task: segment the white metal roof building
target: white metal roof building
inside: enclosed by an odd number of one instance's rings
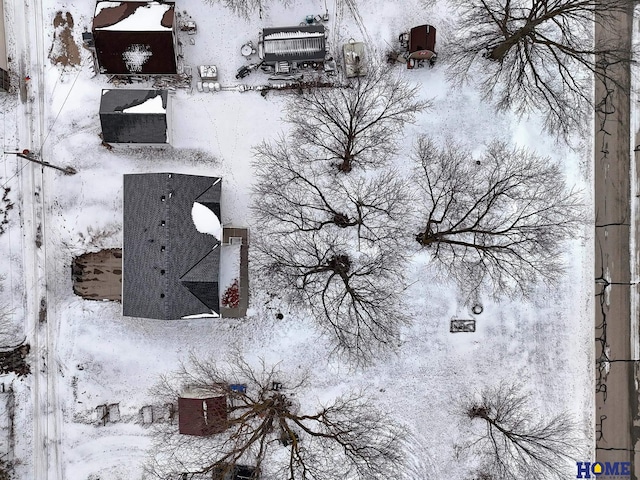
[[[262,47],[261,51],[263,61],[268,64],[284,61],[293,62],[323,62],[326,56],[325,43],[325,30],[323,25],[301,25],[303,26],[272,28],[267,28],[263,29],[262,40]]]

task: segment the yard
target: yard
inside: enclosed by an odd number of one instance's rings
[[[189,355],[220,357],[239,350],[248,362],[280,363],[284,373],[309,372],[310,386],[296,395],[300,404],[317,405],[345,392],[364,389],[379,408],[403,426],[408,441],[406,478],[464,480],[479,460],[460,452],[465,439],[464,420],[455,411],[461,396],[501,381],[525,383],[541,419],[566,411],[575,419],[587,447],[593,442],[592,226],[587,225],[564,247],[566,270],[557,285],[538,284],[529,300],[481,297],[482,313],[465,304],[456,284],[437,274],[425,249],[413,254],[405,273],[410,286],[404,293],[404,312],[412,322],[401,330],[399,351],[378,356],[372,364],[360,369],[332,354],[331,341],[319,333],[307,311],[289,305],[282,296],[265,290],[266,279],[252,267],[252,248],[249,252],[250,305],[245,318],[208,318],[165,321],[122,316],[120,302],[87,300],[73,294],[72,258],[104,249],[123,248],[123,174],[155,172],[222,177],[221,224],[249,229],[251,242],[264,231],[250,210],[255,174],[253,149],[263,141],[273,142],[292,127],[284,121],[286,106],[299,95],[294,91],[242,92],[224,87],[265,84],[267,75],[258,70],[237,81],[234,73],[247,62],[239,51],[250,39],[256,45],[261,28],[301,24],[307,15],[325,13],[325,1],[295,0],[287,8],[274,1],[259,19],[257,14],[246,20],[221,7],[198,0],[178,0],[175,10],[197,22],[197,34],[180,33],[184,62],[195,74],[197,65],[217,64],[221,91],[205,93],[195,88],[172,91],[172,147],[105,148],[100,137],[99,108],[103,88],[149,88],[148,84],[112,86],[106,75],[94,74],[90,52],[80,47],[80,66],[44,63],[45,135],[42,157],[52,164],[73,166],[79,173],[70,176],[45,168],[43,196],[46,224],[48,327],[49,371],[55,371],[55,383],[48,386],[52,400],[46,413],[35,407],[30,378],[12,381],[16,399],[14,456],[18,478],[34,478],[37,416],[48,414],[57,437],[50,442],[50,457],[57,460],[57,480],[115,480],[152,478],[144,470],[152,452],[150,424],[144,422],[143,407],[160,406],[149,390],[162,375],[176,369]],[[426,132],[441,140],[452,139],[478,154],[494,139],[528,148],[559,163],[571,186],[583,191],[585,205],[591,206],[591,144],[571,149],[543,132],[541,119],[497,113],[472,84],[455,90],[446,79],[444,65],[408,70],[402,65],[386,66],[383,56],[402,31],[425,22],[438,26],[440,43],[456,20],[443,1],[426,8],[420,0],[352,2],[328,1],[327,42],[336,53],[352,38],[366,43],[374,60],[420,86],[419,97],[432,100],[432,107],[405,128],[400,151],[392,160],[393,166],[404,173],[417,136]],[[22,271],[36,246],[23,244],[16,211],[11,212],[12,227],[0,237],[4,273],[8,272],[0,299],[12,307],[14,323],[21,323],[24,313]],[[46,49],[55,44],[54,33],[59,11],[73,15],[72,37],[79,46],[83,30],[91,28],[95,2],[42,0]],[[5,129],[0,134],[6,152],[21,145],[13,133],[20,120],[9,102],[3,114]],[[16,174],[25,160],[5,155],[0,181],[16,193],[21,190]],[[228,250],[221,282],[229,287],[238,268],[237,252]],[[451,333],[451,320],[475,320],[475,331]],[[97,412],[100,405],[118,405],[118,415],[104,422]],[[576,465],[566,462],[566,477],[572,476]],[[20,49],[20,40],[9,43],[9,51]],[[15,10],[8,8],[5,14],[14,21]]]

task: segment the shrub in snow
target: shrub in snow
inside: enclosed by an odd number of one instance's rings
[[[235,308],[239,306],[239,284],[238,279],[235,279],[232,284],[228,287],[223,296],[221,302],[222,306],[229,308]]]

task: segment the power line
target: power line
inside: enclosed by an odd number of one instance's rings
[[[64,101],[59,110],[43,141],[38,150],[40,153],[43,147],[52,131],[68,99],[74,88],[78,78],[83,69],[85,62],[83,61],[80,66],[69,91],[66,96]],[[9,182],[20,174],[29,163],[25,163],[15,174],[8,178],[6,182],[2,186],[4,189],[9,183]],[[8,152],[4,152],[5,157]]]
[[[68,92],[59,110],[42,143],[39,149],[41,153],[43,147],[50,135],[69,97],[72,92],[80,73],[82,72],[84,65],[84,60],[80,65],[80,67]]]

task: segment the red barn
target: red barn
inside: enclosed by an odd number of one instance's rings
[[[111,1],[97,1],[92,30],[97,60],[101,73],[123,75],[168,75],[177,73],[175,3],[149,1],[145,2]]]
[[[436,30],[433,26],[427,25],[422,25],[411,29],[409,35],[409,45],[408,43],[409,58],[419,60],[430,60],[436,56],[435,50],[436,40]]]
[[[191,389],[184,392],[182,396],[178,399],[178,405],[179,433],[189,435],[206,436],[224,432],[228,427],[228,418],[227,399],[226,395],[218,396],[209,391],[200,391]]]

